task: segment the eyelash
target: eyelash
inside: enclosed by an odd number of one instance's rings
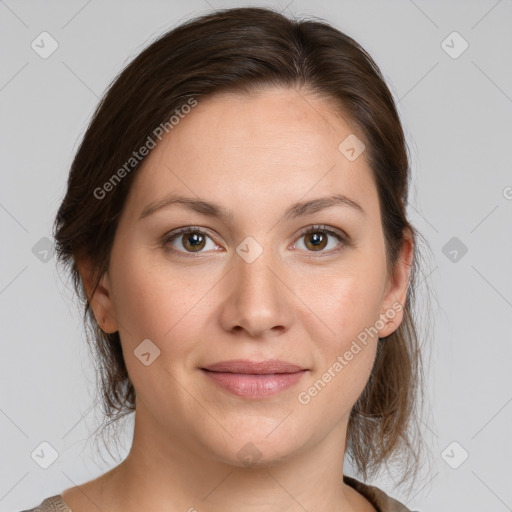
[[[330,256],[340,251],[344,246],[347,247],[352,245],[350,238],[345,234],[325,225],[313,225],[302,230],[298,236],[297,240],[309,234],[320,232],[331,235],[338,239],[340,242],[336,248],[325,251],[305,251],[316,255],[314,257],[323,257]],[[163,241],[164,245],[169,252],[177,253],[181,255],[188,255],[185,257],[202,257],[202,252],[189,252],[176,249],[168,244],[173,241],[181,235],[188,233],[192,233],[196,232],[212,238],[204,229],[197,226],[187,226],[189,227],[179,228],[165,235]]]

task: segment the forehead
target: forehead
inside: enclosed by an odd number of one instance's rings
[[[289,202],[338,192],[355,198],[366,209],[372,209],[372,202],[378,201],[371,171],[363,154],[354,161],[348,160],[339,150],[340,143],[353,133],[362,140],[362,136],[351,121],[335,110],[334,102],[292,89],[265,89],[249,94],[223,93],[198,100],[198,104],[173,127],[151,152],[139,170],[132,186],[131,200],[140,210],[149,202],[157,200],[166,193],[174,191],[209,199],[218,203],[228,205],[237,199],[247,199],[276,205],[276,198]]]

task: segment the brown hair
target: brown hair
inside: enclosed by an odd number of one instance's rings
[[[335,111],[356,125],[363,136],[368,160],[378,189],[388,269],[393,269],[406,235],[414,240],[414,257],[403,321],[394,333],[379,341],[376,359],[369,381],[351,412],[347,435],[347,453],[365,480],[393,456],[399,456],[402,477],[401,483],[417,472],[420,442],[416,410],[422,391],[421,353],[412,312],[418,263],[417,241],[419,234],[406,218],[409,175],[408,149],[394,101],[378,67],[362,47],[347,35],[319,19],[291,20],[271,9],[257,8],[236,8],[217,11],[191,20],[164,34],[142,51],[113,81],[96,109],[71,166],[66,193],[55,219],[54,234],[59,262],[70,268],[75,290],[84,306],[84,323],[96,350],[105,417],[112,423],[134,410],[135,391],[127,373],[118,332],[107,334],[100,329],[91,310],[77,265],[82,257],[87,257],[95,267],[95,288],[109,265],[109,259],[118,221],[136,171],[145,159],[133,160],[135,152],[146,144],[160,126],[170,128],[169,117],[185,105],[218,92],[249,93],[263,87],[288,87],[307,91],[330,100]],[[104,199],[98,199],[98,191],[121,168],[125,168]],[[125,169],[130,160],[131,169]]]

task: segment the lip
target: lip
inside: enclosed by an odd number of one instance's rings
[[[302,377],[307,370],[299,366],[284,361],[274,360],[258,361],[242,360],[232,360],[217,363],[201,369],[202,373],[222,388],[235,395],[245,398],[251,399],[266,398],[277,394],[295,385]]]
[[[236,360],[230,360],[216,363],[202,368],[210,371],[219,372],[245,374],[265,374],[288,373],[294,373],[305,369],[302,367],[288,362],[272,359],[261,361],[254,361],[243,359],[238,359]]]

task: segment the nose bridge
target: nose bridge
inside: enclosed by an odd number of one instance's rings
[[[274,274],[270,269],[275,269],[276,265],[276,259],[270,248],[266,248],[253,260],[247,259],[239,254],[235,260],[235,271],[237,279],[244,288],[256,292],[265,292],[265,294],[270,294],[274,285],[273,280],[275,279]],[[249,252],[255,250],[246,243],[239,248],[241,251],[249,246]]]

